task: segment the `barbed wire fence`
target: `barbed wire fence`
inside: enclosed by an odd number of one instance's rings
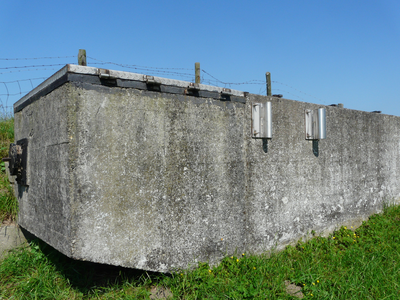
[[[0,58],[0,116],[9,117],[13,115],[13,104],[49,77],[56,71],[67,64],[77,64],[77,56],[56,56],[54,57],[11,58]],[[93,57],[87,56],[87,64],[90,66],[97,66],[103,68],[109,66],[109,68],[133,71],[136,73],[182,80],[190,82],[195,82],[195,68],[178,68],[156,67],[117,63],[109,61],[104,61]],[[242,90],[243,87],[250,88],[255,92],[258,90],[258,94],[266,94],[266,81],[257,79],[248,80],[241,82],[227,82],[219,79],[206,70],[201,69],[201,77],[200,82],[204,84],[234,89]],[[272,87],[273,94],[288,94],[302,101],[306,101],[311,98],[321,103],[328,104],[320,98],[315,97],[292,86],[278,81],[271,81],[275,84]],[[20,65],[18,63],[29,61],[42,61],[45,60],[59,60],[59,62],[46,64],[45,63]],[[17,72],[21,79],[7,80],[2,81],[3,77],[15,76]],[[25,74],[31,74],[33,73],[42,75],[28,78]],[[5,66],[1,66],[8,63],[13,65]]]
[[[55,56],[53,57],[34,57],[12,58],[0,58],[0,118],[7,118],[13,116],[13,104],[41,83],[64,65],[72,63],[76,63],[76,56]],[[45,63],[50,60],[52,62]]]

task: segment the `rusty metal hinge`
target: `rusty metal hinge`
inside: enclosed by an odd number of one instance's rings
[[[3,158],[3,161],[9,162],[9,167],[10,175],[16,176],[16,180],[19,184],[23,185],[27,185],[27,155],[28,139],[20,139],[16,144],[12,143],[10,144],[9,153],[9,157]]]

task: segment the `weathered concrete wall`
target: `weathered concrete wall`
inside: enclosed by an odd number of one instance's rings
[[[16,185],[16,192],[19,202],[19,211],[18,222],[21,226],[50,244],[57,249],[69,256],[71,255],[70,246],[71,218],[74,214],[71,210],[71,200],[69,188],[70,169],[69,158],[70,146],[68,132],[68,119],[67,108],[70,100],[68,86],[63,86],[29,105],[15,115],[15,141],[25,138],[29,138],[28,167],[27,176],[28,186]]]
[[[78,107],[76,134],[78,156],[75,178],[77,194],[75,200],[80,204],[75,213],[75,233],[74,256],[86,259],[89,252],[90,260],[147,269],[160,270],[185,266],[195,259],[204,260],[219,258],[228,250],[233,252],[245,237],[244,226],[240,222],[244,196],[244,161],[243,142],[244,104],[218,101],[212,99],[163,94],[155,92],[97,87],[93,89],[76,90],[71,98],[76,98]]]
[[[318,108],[322,106],[302,102],[272,98],[274,135],[263,148],[263,141],[250,138],[249,134],[244,134],[246,158],[246,203],[249,216],[248,220],[249,244],[247,249],[258,252],[275,244],[283,245],[303,236],[312,230],[321,233],[330,232],[340,225],[356,225],[373,213],[381,210],[383,201],[388,201],[400,198],[400,146],[400,117],[383,115],[327,106],[327,138],[318,142],[305,140],[304,127],[304,110]],[[250,110],[250,102],[263,102],[269,97],[250,95],[246,108],[246,125],[245,132],[250,132],[251,117]]]
[[[243,101],[223,101],[219,99],[87,83],[68,82],[15,113],[16,140],[29,137],[29,187],[19,186],[20,225],[70,257],[97,262],[160,271],[184,268],[197,261],[216,262],[225,255],[238,251],[262,252],[277,244],[281,246],[300,238],[312,230],[322,233],[330,231],[342,224],[355,224],[382,207],[382,201],[400,197],[400,118],[327,106],[327,139],[315,142],[305,140],[304,125],[304,110],[322,107],[313,104],[249,94]],[[272,101],[274,134],[270,141],[250,138],[251,104],[255,102]]]
[[[18,225],[17,225],[13,223],[11,224],[0,224],[0,262],[8,253],[8,251],[14,249],[18,247],[22,247],[25,245],[27,245],[27,241],[21,230]]]

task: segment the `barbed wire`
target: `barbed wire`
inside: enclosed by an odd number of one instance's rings
[[[281,92],[292,95],[293,96],[297,97],[297,98],[302,100],[305,101],[303,98],[297,95],[285,90],[272,88],[272,94],[275,95],[273,94],[278,94],[278,92]],[[262,90],[262,87],[259,91],[259,95],[266,95],[267,91],[266,87],[264,88]]]
[[[280,92],[289,94],[296,97],[297,98],[301,100],[306,101],[306,100],[302,98],[302,97],[295,94],[291,92],[280,89],[273,89],[274,93],[272,94],[276,94],[276,92]],[[266,91],[267,90],[264,90],[264,94]]]
[[[13,106],[11,106],[3,105],[1,102],[1,97],[0,100],[0,111],[2,111],[1,115],[0,113],[0,118],[8,118],[13,116]]]
[[[195,69],[191,68],[179,68],[153,67],[137,65],[123,64],[111,62],[104,61],[102,60],[87,56],[87,58],[92,59],[96,61],[98,61],[104,64],[110,64],[119,66],[127,68],[139,68],[150,69],[167,70],[165,69],[172,70],[188,70],[192,71]]]
[[[61,64],[60,62],[60,64],[56,64],[40,65],[36,65],[24,66],[20,66],[4,67],[0,67],[0,70],[16,69],[31,68],[49,67],[56,66],[65,66],[65,63]]]
[[[170,76],[192,82],[195,82],[195,72],[194,68],[180,68],[154,67],[131,64],[124,64],[101,60],[93,57],[87,56],[88,60],[92,60],[91,65],[113,65],[123,68],[136,70],[135,72],[147,75]],[[0,90],[0,95],[3,99],[0,98],[0,109],[11,108],[7,104],[11,97],[28,93],[27,89],[26,82],[30,82],[30,88],[33,89],[34,87],[33,81],[44,80],[49,77],[37,77],[35,78],[14,80],[10,81],[0,81],[0,87],[3,86],[3,91]],[[241,82],[227,82],[219,79],[206,70],[201,69],[202,74],[201,83],[219,86],[227,87],[247,85],[260,86],[260,90],[259,94],[266,94],[266,84],[265,80],[254,79]],[[55,67],[64,66],[68,63],[58,63],[56,64],[40,64],[20,66],[16,66],[0,67],[0,70],[4,70],[0,74],[5,74],[30,71],[36,71],[59,70],[59,68],[50,68]],[[52,59],[57,59],[76,58],[76,56],[60,56],[56,57],[17,58],[0,58],[0,60],[7,61],[29,60]],[[311,97],[323,103],[327,103],[319,98],[302,91],[288,84],[277,81],[272,81],[272,83],[285,86],[306,96]],[[303,101],[307,100],[295,93],[285,90],[272,88],[274,93],[281,92],[294,96]],[[2,101],[6,96],[6,102]],[[191,73],[185,72],[190,70]]]
[[[215,85],[222,84],[227,86],[236,85],[254,84],[257,85],[266,85],[266,82],[261,80],[253,80],[242,82],[225,82],[219,79],[212,75],[208,72],[204,70],[202,70],[203,73],[209,76],[215,80],[204,79],[203,77],[202,81],[206,83],[218,83]],[[297,91],[303,94],[318,100],[322,102],[323,103],[327,104],[327,102],[319,98],[313,96],[300,90],[293,87],[287,84],[282,83],[277,81],[272,81],[272,83],[275,83],[279,84],[284,85]],[[273,94],[277,94],[277,92],[281,92],[289,94],[296,97],[301,100],[306,101],[304,98],[294,93],[290,92],[289,91],[280,89],[272,88]],[[266,94],[266,86],[264,89],[260,88],[259,94]]]
[[[283,85],[293,89],[303,94],[313,98],[320,101],[324,103],[328,103],[323,100],[319,98],[313,96],[300,90],[293,87],[284,83],[283,83],[276,81],[272,81],[272,83],[275,83]],[[302,99],[301,97],[297,96],[298,97],[301,99]]]
[[[18,80],[0,81],[0,96],[0,117],[11,114],[12,116],[12,106],[7,105],[13,96],[19,96],[24,95],[30,92],[36,86],[35,81],[42,81],[46,79],[46,77],[36,77],[34,78],[22,79]]]
[[[45,77],[36,77],[38,78],[25,79],[17,80],[2,82],[1,80],[0,83],[9,83],[22,82],[26,81],[39,80],[39,79],[41,80],[48,79]]]
[[[236,85],[254,84],[255,85],[266,85],[266,82],[261,80],[250,80],[250,81],[234,83],[230,82],[225,82],[220,80],[203,69],[202,72],[214,79],[214,81],[204,79],[205,82],[212,83],[212,82],[217,83],[216,86],[219,83],[227,86]],[[327,104],[327,102],[321,99],[304,92],[289,85],[276,81],[272,81],[272,83],[276,83],[279,84],[284,85],[297,91],[303,94],[313,98],[323,103]],[[281,89],[277,89],[273,88],[274,94],[278,91],[286,93],[294,96],[301,100],[306,101],[303,97],[297,95],[291,92],[286,91]],[[259,94],[266,94],[266,88],[264,88],[261,92],[261,87],[260,90]]]
[[[154,74],[165,76],[167,76],[167,75],[181,78],[185,78],[186,80],[190,80],[194,79],[194,73],[186,73],[174,71],[167,71],[168,69],[173,70],[180,70],[178,69],[186,70],[190,70],[192,69],[176,68],[156,68],[152,69],[147,67],[142,66],[128,65],[124,65],[115,63],[105,62],[100,62],[98,63],[91,63],[91,65],[105,65],[110,64],[119,66],[124,68],[131,69],[132,69],[139,73]]]
[[[35,68],[37,69],[32,69],[16,70],[12,71],[0,72],[0,76],[2,74],[17,73],[29,71],[41,71],[46,70],[44,71],[49,70],[59,70],[59,68]]]
[[[7,85],[4,83],[3,83],[7,91],[7,94],[9,94],[9,91]],[[8,102],[9,96],[10,95],[7,95],[7,99],[6,104]]]
[[[217,82],[221,83],[225,85],[237,85],[254,84],[265,84],[265,81],[257,80],[251,80],[244,82],[235,83],[231,82],[225,82],[218,79],[214,76],[209,73],[203,69],[201,71],[207,75],[211,77]],[[207,81],[206,78],[205,81]],[[208,81],[210,81],[209,79]]]
[[[25,94],[29,93],[31,91],[26,91],[22,92],[22,91],[18,93],[12,93],[14,94],[8,93],[4,94],[0,94],[0,96],[13,96]]]
[[[27,58],[0,58],[0,60],[10,61],[27,60],[31,60],[48,59],[57,59],[72,58],[76,58],[76,56],[60,56],[58,57],[43,57]]]

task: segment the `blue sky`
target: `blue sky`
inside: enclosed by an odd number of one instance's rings
[[[368,111],[380,110],[384,113],[400,116],[400,1],[389,0],[371,1],[346,0],[238,1],[34,1],[1,0],[0,5],[0,96],[3,106],[10,106],[34,86],[50,76],[67,63],[76,63],[78,50],[86,49],[90,66],[129,71],[191,81],[194,77],[194,62],[201,62],[203,83],[217,84],[209,74],[221,81],[217,85],[259,94],[265,94],[265,72],[271,72],[273,94],[282,94],[285,98],[321,104],[343,103],[346,108]],[[145,68],[128,68],[107,64],[96,64],[103,61],[127,65],[145,66]],[[13,58],[35,58],[39,57],[63,57],[58,59],[9,60]],[[253,80],[255,84],[229,85],[223,83],[242,83]]]

